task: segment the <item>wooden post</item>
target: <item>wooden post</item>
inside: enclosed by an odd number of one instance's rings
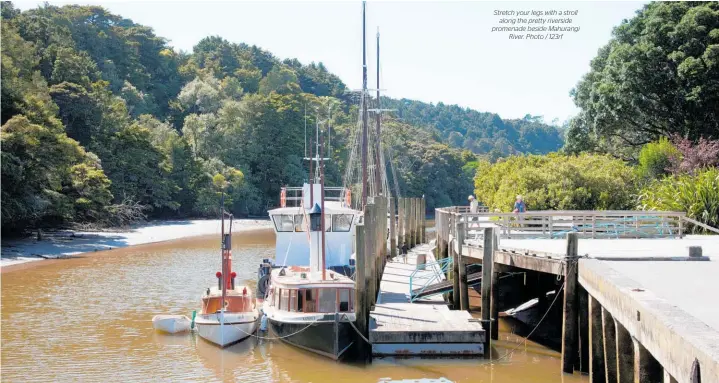
[[[460,280],[460,266],[459,253],[457,248],[460,244],[455,242],[457,238],[456,228],[456,224],[458,215],[455,213],[451,213],[452,221],[450,224],[453,229],[454,235],[454,239],[452,242],[452,250],[450,256],[452,256],[452,284],[453,288],[452,293],[452,301],[454,310],[459,310],[461,305]]]
[[[491,305],[491,284],[493,264],[494,243],[494,228],[485,228],[484,231],[483,256],[482,269],[481,294],[481,312],[482,326],[485,331],[485,339],[484,348],[486,357],[489,357],[491,345],[491,317],[490,313]]]
[[[627,330],[614,317],[614,321],[616,336],[616,354],[617,376],[617,381],[620,383],[634,383],[634,362],[633,341],[631,336]]]
[[[412,247],[418,246],[417,245],[417,198],[413,198],[409,201],[411,201],[412,207]]]
[[[499,285],[498,283],[500,274],[497,267],[492,260],[491,287],[491,315],[492,319],[491,326],[491,334],[492,340],[498,340],[499,319]],[[493,252],[497,251],[499,243],[495,231],[495,235],[493,238]]]
[[[403,198],[397,198],[397,242],[398,248],[402,248],[405,242],[404,241],[404,207]]]
[[[379,292],[379,288],[383,266],[382,255],[383,251],[382,246],[383,241],[382,224],[382,219],[386,220],[386,216],[382,217],[382,205],[383,201],[382,197],[375,197],[374,202],[375,243],[374,244],[375,248],[376,266],[376,277],[375,281],[376,285],[376,291]]]
[[[404,198],[405,210],[405,243],[408,249],[411,249],[413,246],[411,242],[411,209],[410,198]]]
[[[420,231],[421,243],[427,243],[427,202],[423,196],[420,202],[420,223],[419,228],[420,226]]]
[[[365,207],[364,216],[365,236],[365,247],[364,252],[367,262],[365,266],[367,271],[368,288],[367,288],[369,295],[368,304],[371,308],[375,304],[377,291],[376,284],[376,269],[375,242],[376,228],[375,209],[373,203],[368,203]]]
[[[397,231],[396,222],[397,224],[396,217],[396,198],[390,198],[389,203],[389,210],[390,210],[389,214],[390,224],[389,228],[390,230],[390,257],[394,259],[397,255]]]
[[[601,306],[597,300],[588,294],[588,299],[589,313],[588,317],[589,329],[589,369],[590,383],[605,383],[606,379],[604,353]]]
[[[465,264],[464,266],[462,250],[465,234],[465,223],[460,221],[457,224],[457,262],[459,266],[459,272],[460,276],[459,278],[460,302],[460,310],[469,310],[469,300],[468,283]]]
[[[367,291],[370,284],[369,276],[367,273],[367,258],[365,255],[365,224],[360,224],[356,226],[355,248],[356,262],[356,278],[355,301],[356,323],[358,330],[364,336],[368,339],[369,319],[369,292]],[[357,339],[358,355],[364,361],[368,360],[371,354],[368,343],[361,339]]]
[[[647,383],[662,382],[663,378],[663,369],[661,365],[641,343],[636,339],[632,337],[634,350],[634,383]]]
[[[563,322],[562,335],[562,371],[566,373],[573,373],[577,354],[578,297],[577,293],[578,279],[578,260],[577,256],[578,252],[578,233],[567,233],[567,246],[564,270],[565,281],[564,286]]]
[[[580,357],[579,359],[578,370],[585,374],[589,374],[589,360],[590,356],[589,339],[589,304],[587,291],[578,284],[578,291],[579,315],[578,319],[579,329],[578,328],[579,336]]]
[[[616,332],[613,318],[611,315],[603,306],[601,309],[602,321],[603,341],[605,368],[606,383],[617,383],[616,343]]]

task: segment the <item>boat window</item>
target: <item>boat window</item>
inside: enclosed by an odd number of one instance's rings
[[[272,217],[275,227],[278,232],[289,232],[293,231],[293,215],[281,214],[283,215],[273,215]]]
[[[300,214],[296,214],[298,215],[294,215],[294,231],[297,232],[303,232],[305,231],[304,222],[304,215]]]
[[[319,307],[318,312],[329,313],[334,313],[336,310],[336,288],[322,288],[318,289],[319,293]]]
[[[303,311],[304,305],[304,290],[297,290],[296,298],[296,302],[297,312],[305,312]]]
[[[333,231],[338,232],[346,232],[350,231],[351,226],[354,215],[350,214],[333,214],[332,217],[333,225],[332,223]]]
[[[308,290],[303,290],[305,294],[305,299],[306,311],[304,312],[316,312],[316,307],[315,295],[317,295],[313,293],[313,289],[306,289]]]
[[[281,304],[279,308],[280,310],[284,310],[289,311],[289,300],[290,290],[288,289],[282,289],[281,292],[281,298],[280,302]]]
[[[273,306],[279,308],[279,290],[282,290],[280,289],[274,289],[273,293],[273,297],[272,302],[273,302]]]
[[[339,311],[342,312],[346,312],[350,311],[350,289],[339,289]]]
[[[325,217],[325,230],[326,232],[330,232],[331,231],[332,223],[332,215],[328,214],[326,214]]]
[[[294,312],[298,311],[297,308],[297,301],[298,291],[293,289],[294,290],[290,290],[290,310],[288,311]]]

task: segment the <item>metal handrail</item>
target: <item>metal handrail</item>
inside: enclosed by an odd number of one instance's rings
[[[409,286],[410,296],[410,302],[414,302],[417,298],[418,295],[425,291],[426,288],[434,283],[443,281],[444,276],[450,269],[453,263],[452,256],[438,261],[419,265],[417,267],[410,276]],[[419,291],[415,295],[414,292],[415,288],[412,286],[418,286]],[[431,272],[426,271],[431,267]],[[419,272],[425,272],[422,274],[418,275]],[[419,266],[423,266],[422,270]]]

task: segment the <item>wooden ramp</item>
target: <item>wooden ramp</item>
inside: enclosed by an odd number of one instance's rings
[[[415,355],[419,356],[466,355],[483,355],[484,351],[483,345],[485,334],[480,322],[465,311],[451,311],[440,296],[430,297],[414,303],[409,302],[410,289],[409,285],[410,275],[416,270],[418,254],[426,254],[427,265],[435,261],[429,245],[423,244],[411,250],[406,258],[396,258],[386,264],[376,305],[370,313],[369,339],[372,344],[372,355]],[[431,273],[436,272],[429,267],[420,273]]]
[[[453,282],[450,280],[446,280],[421,288],[413,289],[412,296],[416,298],[422,298],[444,293],[452,291],[453,287]],[[482,273],[478,271],[478,273],[469,274],[467,277],[467,283],[469,287],[471,287],[481,283]]]

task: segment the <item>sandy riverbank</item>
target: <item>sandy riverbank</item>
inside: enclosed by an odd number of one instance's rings
[[[204,235],[219,234],[221,225],[220,220],[183,220],[155,221],[134,226],[125,231],[114,231],[92,232],[65,230],[43,233],[43,241],[37,241],[35,237],[31,237],[16,239],[2,240],[0,267],[47,259],[56,259],[78,254],[106,250],[121,247],[152,243]],[[233,222],[233,231],[247,230],[266,227],[270,227],[270,221],[266,220],[240,219]]]

